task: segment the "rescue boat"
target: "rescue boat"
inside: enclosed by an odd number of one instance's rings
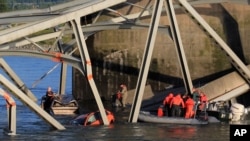
[[[78,114],[79,110],[78,102],[70,96],[66,95],[60,95],[55,97],[51,104],[51,109],[50,113],[54,115],[71,115]],[[41,104],[41,105],[43,108],[46,100],[45,96],[43,96]]]
[[[140,111],[138,118],[138,120],[142,122],[157,123],[175,124],[181,124],[198,125],[205,125],[209,123],[220,122],[216,118],[208,116],[205,114],[199,114],[201,115],[194,117],[196,118],[192,118],[176,117],[172,117],[164,116],[160,117],[155,114],[152,113],[148,111]]]
[[[194,117],[196,118],[192,118],[176,117],[172,117],[164,116],[160,117],[155,114],[154,112],[146,111],[140,111],[138,118],[138,120],[142,122],[157,123],[175,124],[182,124],[199,125],[205,125],[209,123],[220,123],[220,119],[219,121],[216,117],[210,116],[205,112],[200,112]]]

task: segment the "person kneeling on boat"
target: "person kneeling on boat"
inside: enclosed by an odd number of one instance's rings
[[[181,113],[181,105],[183,109],[184,107],[185,109],[185,106],[182,98],[180,94],[177,94],[177,95],[173,97],[172,101],[170,103],[170,108],[172,108],[171,116],[176,117],[180,117]]]
[[[192,118],[194,115],[195,111],[194,110],[195,102],[188,94],[187,99],[185,102],[185,106],[186,110],[185,114],[185,118]]]
[[[46,94],[44,98],[44,109],[47,113],[51,114],[51,105],[55,97],[55,93],[53,92],[51,87],[48,87],[47,92],[46,90]]]

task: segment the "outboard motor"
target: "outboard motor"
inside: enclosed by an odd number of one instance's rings
[[[210,116],[214,116],[215,117],[219,120],[222,121],[226,121],[230,120],[230,109],[229,102],[227,101],[219,101],[215,102],[210,102],[208,106],[208,112]]]
[[[246,110],[244,106],[244,105],[238,103],[234,103],[234,105],[233,103],[230,109],[231,113],[230,111],[230,117],[231,121],[239,121],[244,119],[244,117],[248,112],[247,108]]]

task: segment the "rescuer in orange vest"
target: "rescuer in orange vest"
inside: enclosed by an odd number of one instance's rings
[[[192,118],[194,115],[194,111],[195,101],[189,96],[187,96],[187,100],[185,102],[185,106],[186,110],[185,114],[185,118]]]
[[[170,103],[170,108],[172,108],[171,116],[176,117],[174,116],[179,117],[180,117],[181,111],[181,107],[180,107],[181,105],[183,109],[185,106],[182,98],[180,94],[178,94],[174,97],[173,97],[172,101]]]
[[[170,102],[171,102],[173,97],[174,97],[173,93],[171,93],[167,95],[164,100],[163,103],[165,111],[165,116],[170,116]]]
[[[206,95],[202,92],[201,91],[200,97],[200,101],[199,110],[204,111],[206,107],[206,105],[208,101]]]

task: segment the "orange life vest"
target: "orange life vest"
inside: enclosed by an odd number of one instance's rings
[[[158,115],[158,117],[162,117],[164,114],[163,109],[164,108],[160,106],[158,109],[157,117]]]

